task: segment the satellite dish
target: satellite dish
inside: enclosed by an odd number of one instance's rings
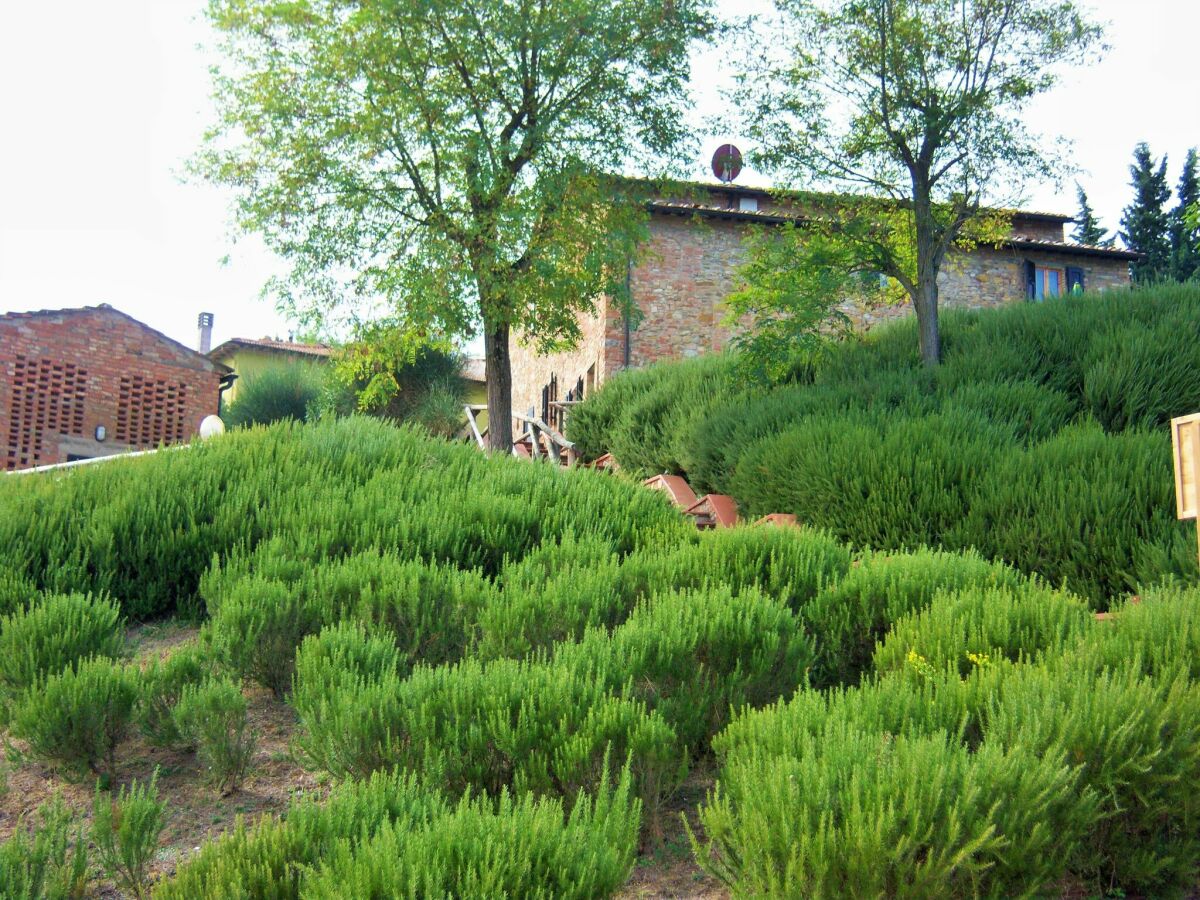
[[[739,149],[731,144],[724,144],[715,150],[712,160],[712,170],[716,178],[722,182],[727,183],[732,182],[739,174],[742,168],[742,155]]]

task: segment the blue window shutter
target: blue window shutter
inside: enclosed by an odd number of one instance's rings
[[[1027,298],[1032,300],[1036,298],[1036,266],[1032,261],[1026,260],[1023,264]]]
[[[1084,270],[1079,267],[1067,267],[1066,272],[1067,292],[1070,294],[1081,293],[1084,289]]]

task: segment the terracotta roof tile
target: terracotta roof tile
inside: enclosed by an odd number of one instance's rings
[[[683,509],[687,509],[696,503],[697,499],[692,489],[686,480],[679,475],[661,474],[643,480],[643,484],[649,488],[664,491],[675,505]]]

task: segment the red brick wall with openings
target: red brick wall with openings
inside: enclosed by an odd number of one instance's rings
[[[17,469],[107,455],[185,441],[197,433],[201,419],[217,412],[222,369],[208,359],[108,306],[81,309],[0,315],[0,469]]]

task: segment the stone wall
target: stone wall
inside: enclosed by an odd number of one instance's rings
[[[651,235],[641,261],[634,267],[631,279],[632,295],[642,314],[631,334],[629,358],[632,367],[640,367],[664,359],[687,358],[724,348],[732,332],[722,324],[724,313],[722,302],[732,289],[735,268],[744,260],[746,226],[741,223],[689,216],[659,215],[650,220]],[[623,339],[623,335],[611,334],[612,339]]]
[[[509,339],[512,373],[512,406],[514,412],[527,413],[532,406],[540,416],[542,412],[542,390],[556,376],[559,387],[559,399],[565,399],[566,392],[574,387],[579,379],[583,379],[586,387],[589,380],[595,385],[600,384],[609,372],[606,362],[606,325],[609,318],[616,318],[616,327],[620,327],[619,315],[611,314],[607,304],[603,302],[595,314],[582,314],[579,318],[582,336],[575,350],[547,355],[537,355],[533,348],[524,342],[524,335],[515,335]]]
[[[744,259],[744,224],[685,215],[655,215],[649,221],[650,237],[630,275],[631,293],[641,312],[640,321],[629,331],[628,358],[631,367],[641,367],[660,360],[691,357],[723,348],[731,334],[721,323],[721,302],[731,289],[734,268]],[[626,365],[626,328],[617,305],[606,301],[596,315],[581,317],[582,338],[576,350],[539,357],[518,338],[511,341],[514,410],[526,411],[532,406],[540,411],[542,390],[553,375],[558,377],[560,399],[581,377],[587,384],[589,368],[594,367],[596,385]]]
[[[963,308],[972,309],[994,308],[1015,301],[1026,302],[1023,262],[1028,259],[1038,265],[1061,268],[1076,267],[1084,269],[1084,286],[1088,293],[1129,288],[1128,261],[1079,254],[981,247],[968,253],[956,252],[949,254],[939,275],[939,309]],[[866,330],[880,323],[912,314],[912,303],[866,309],[848,302],[841,307],[859,329]]]
[[[641,367],[661,360],[691,357],[724,348],[733,334],[723,323],[723,300],[732,288],[735,268],[744,260],[746,223],[690,214],[654,214],[649,221],[650,237],[629,278],[633,297],[642,319],[627,335],[620,313],[611,302],[582,322],[584,337],[576,351],[539,357],[515,340],[512,347],[515,410],[540,409],[542,388],[557,375],[560,398],[591,370],[597,385],[626,365]],[[1085,289],[1090,293],[1129,287],[1128,261],[1089,255],[1028,249],[980,247],[968,253],[951,252],[939,277],[941,308],[987,308],[1025,300],[1024,260],[1047,266],[1083,268]],[[860,330],[913,313],[910,303],[867,310],[849,302],[842,307]],[[1020,220],[1014,223],[1017,233],[1033,239],[1062,240],[1061,223]]]
[[[0,316],[0,458],[0,469],[14,469],[69,461],[67,457],[90,458],[185,440],[197,433],[201,419],[217,412],[221,369],[201,355],[110,308],[102,307]],[[99,426],[103,426],[103,441],[96,438]]]

